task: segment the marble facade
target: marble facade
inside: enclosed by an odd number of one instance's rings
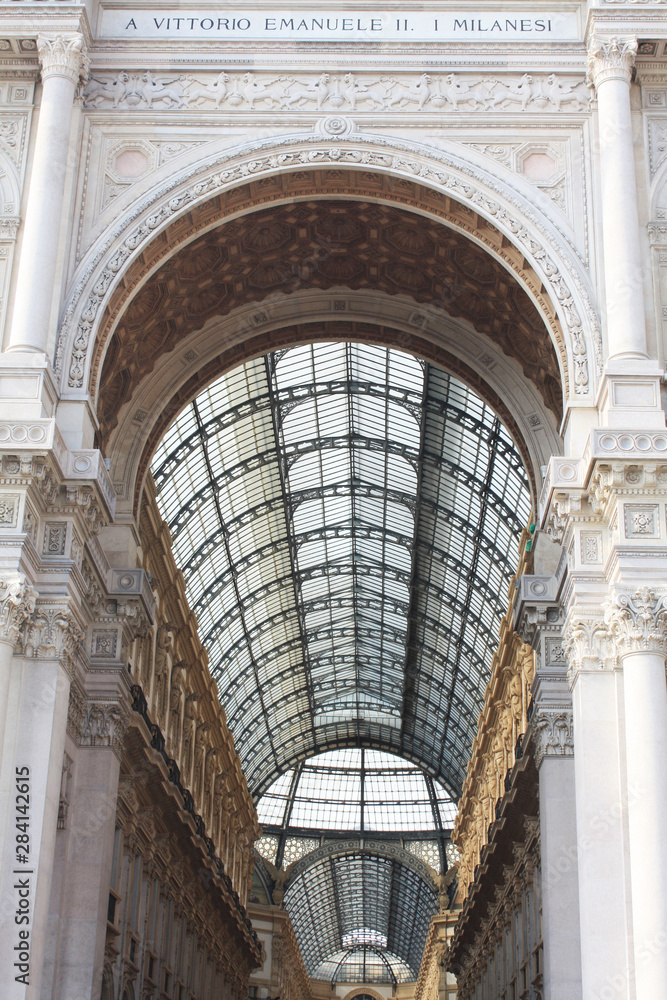
[[[0,5],[0,700],[0,993],[9,1000],[138,1000],[145,997],[241,1000],[267,960],[250,918],[283,941],[290,969],[270,968],[261,984],[296,999],[303,974],[282,917],[248,902],[257,819],[146,473],[151,455],[170,421],[198,390],[223,371],[267,350],[324,337],[388,343],[442,364],[476,389],[502,416],[524,457],[535,495],[535,525],[516,584],[458,820],[461,919],[434,929],[418,995],[449,1000],[452,985],[442,961],[462,978],[462,996],[482,1000],[510,996],[549,1000],[657,1000],[667,983],[667,684],[667,434],[663,397],[667,311],[667,25],[664,1],[542,2],[502,13],[464,1],[452,12],[428,0],[414,8],[281,10],[273,4],[224,14],[210,4],[44,0],[8,0]],[[338,204],[358,226],[343,259],[316,232]],[[277,244],[249,245],[254,215],[261,210]],[[225,265],[226,295],[213,295],[206,269]],[[429,253],[447,260],[446,278],[429,273]],[[285,249],[279,236],[289,217],[298,234]],[[173,282],[165,300],[158,270]]]

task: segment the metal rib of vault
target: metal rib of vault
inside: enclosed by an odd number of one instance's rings
[[[165,437],[152,464],[160,509],[172,532],[175,559],[185,574],[190,599],[251,790],[256,797],[293,763],[329,748],[358,745],[383,749],[418,763],[456,797],[460,791],[523,526],[531,516],[528,484],[519,454],[494,413],[468,388],[442,370],[395,350],[369,345],[333,343],[298,347],[253,360],[216,381],[182,412]]]

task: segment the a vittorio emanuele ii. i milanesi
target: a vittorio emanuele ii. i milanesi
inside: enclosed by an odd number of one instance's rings
[[[0,0],[0,998],[22,1000],[667,1000],[667,394],[664,390],[667,323],[667,8],[664,0],[327,0],[254,0],[229,7],[213,0]]]

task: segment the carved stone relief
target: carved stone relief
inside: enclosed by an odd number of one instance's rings
[[[12,645],[16,644],[19,638],[22,627],[34,610],[38,595],[36,590],[28,585],[20,578],[0,581],[0,639]]]
[[[78,747],[109,747],[120,757],[122,751],[123,740],[128,724],[128,714],[126,709],[116,701],[88,700],[76,684],[71,684],[67,727],[69,736]]]
[[[648,132],[649,164],[651,179],[654,178],[659,168],[667,156],[667,119],[663,118],[652,118],[648,120]]]
[[[483,143],[464,143],[482,154],[491,157],[504,166],[522,176],[546,195],[566,216],[571,212],[566,184],[566,145],[562,142],[534,143],[507,143],[490,141]]]
[[[139,74],[122,71],[114,76],[101,73],[91,76],[84,93],[84,107],[89,109],[182,110],[266,111],[270,110],[355,113],[364,112],[472,112],[485,111],[580,112],[590,110],[590,98],[583,81],[575,78],[564,82],[556,75],[512,74],[500,77],[453,73],[425,73],[376,76],[370,73],[325,72],[297,77],[260,75],[250,72],[236,73],[223,70],[215,74],[156,76],[149,71]]]
[[[202,141],[169,141],[155,142],[128,136],[109,143],[104,158],[104,172],[99,195],[99,207],[101,211],[133,184],[162,165],[198,146],[202,145]]]
[[[573,718],[571,705],[539,705],[530,721],[530,731],[533,743],[535,760],[538,767],[545,757],[565,757],[574,755]]]

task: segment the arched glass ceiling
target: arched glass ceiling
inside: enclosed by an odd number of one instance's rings
[[[358,749],[325,752],[310,759],[280,776],[257,802],[258,820],[266,831],[327,831],[371,833],[379,832],[436,834],[452,828],[457,808],[444,788],[414,765],[384,752]]]
[[[347,948],[335,954],[323,962],[316,968],[313,978],[331,981],[332,985],[338,982],[393,984],[414,981],[414,975],[407,965],[389,951],[368,945]]]
[[[422,876],[396,859],[370,853],[350,853],[324,858],[306,868],[288,886],[284,899],[309,976],[320,978],[362,982],[382,982],[414,980],[418,974],[431,917],[437,909],[436,893]],[[368,964],[365,975],[359,975],[365,960]]]
[[[251,790],[258,796],[289,766],[323,750],[344,746],[374,746],[419,763],[456,796],[460,792],[511,574],[516,566],[518,537],[531,512],[527,481],[520,457],[497,417],[472,391],[440,369],[395,350],[367,345],[335,343],[298,347],[256,359],[217,380],[183,411],[163,440],[152,465],[160,509],[171,530],[176,561],[186,578],[188,593]]]

